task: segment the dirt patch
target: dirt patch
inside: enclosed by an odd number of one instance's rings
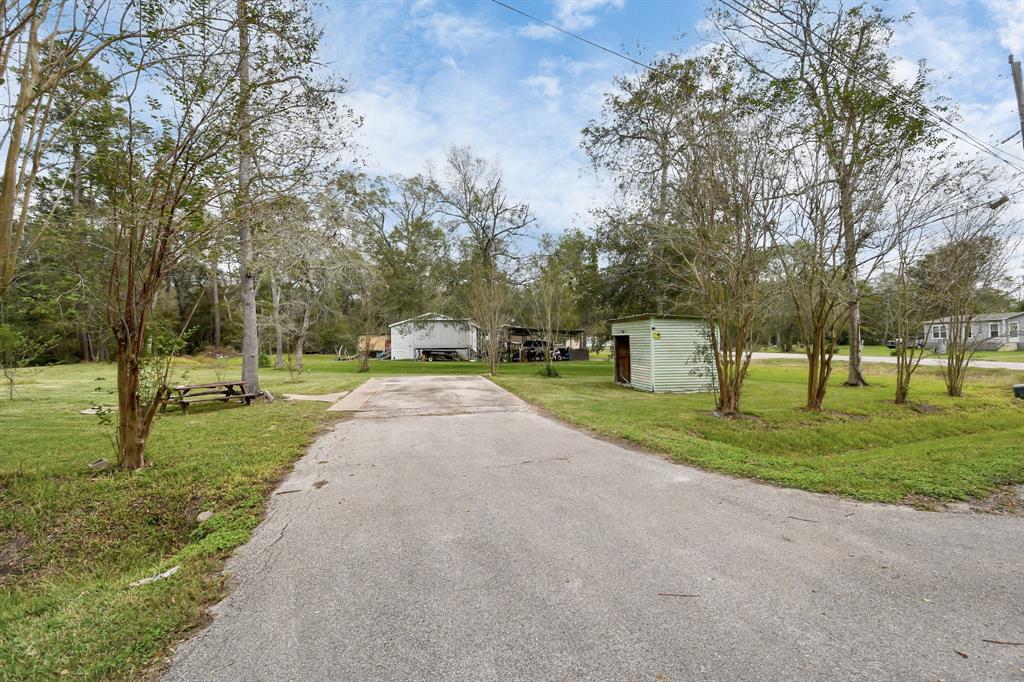
[[[933,414],[938,413],[943,411],[935,406],[924,403],[919,403],[910,405],[910,408],[916,412],[923,414]]]
[[[978,513],[1011,516],[1024,516],[1024,485],[1013,485],[999,487],[991,492],[988,496],[961,501],[946,502],[918,495],[908,496],[902,502],[918,509],[930,511],[938,511],[954,513]]]
[[[0,585],[4,582],[6,578],[15,576],[23,572],[26,564],[28,551],[31,546],[31,539],[27,534],[17,531],[8,531],[0,533]]]
[[[826,410],[825,414],[829,416],[835,417],[843,421],[849,421],[866,422],[871,420],[871,417],[867,415],[845,412],[837,410]]]
[[[745,413],[739,413],[725,414],[718,410],[713,410],[705,414],[714,418],[719,419],[742,422],[744,421],[757,423],[762,425],[765,423],[763,418],[756,415]]]

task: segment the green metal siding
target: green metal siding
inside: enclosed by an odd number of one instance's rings
[[[652,319],[651,324],[654,349],[654,392],[700,392],[714,390],[714,365],[707,348],[706,325],[700,320],[669,319]],[[653,338],[656,334],[661,338]]]
[[[652,317],[647,319],[612,323],[612,335],[629,335],[630,342],[632,386],[640,390],[659,392],[700,392],[713,390],[715,378],[713,361],[707,352],[706,325],[702,321],[694,319],[677,319]]]

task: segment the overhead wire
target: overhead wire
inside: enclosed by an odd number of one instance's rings
[[[858,67],[844,50],[836,48],[837,60],[848,73],[863,72],[874,84],[882,87],[890,94],[904,102],[920,108],[927,115],[944,127],[952,136],[982,152],[992,156],[1018,171],[1024,171],[1024,158],[1008,153],[981,139],[925,105],[908,99],[907,95],[890,82],[884,74],[873,73],[870,68]],[[789,31],[778,23],[739,0],[719,0],[726,6],[750,20],[756,22],[762,30],[768,30],[765,24],[772,28],[776,37],[780,37],[794,47],[803,48],[807,43],[793,42],[800,40],[799,36]],[[826,40],[816,31],[810,27],[806,32],[819,40]],[[812,49],[821,54],[820,50],[812,45]]]
[[[1019,161],[1024,164],[1024,159],[1010,154],[1005,158],[1002,151],[961,128],[925,105],[915,102],[913,104],[942,124],[953,137],[984,153],[994,157],[1017,172],[1009,181],[1024,175],[1024,165],[1017,165],[1014,161]],[[645,70],[672,79],[676,76],[665,70],[640,61],[622,52],[613,49],[533,15],[501,0],[489,0],[494,4],[534,22],[640,67]],[[751,9],[737,0],[719,0],[724,4],[750,20],[752,14],[759,19],[761,24],[766,23],[781,32],[790,45],[795,45],[789,40],[798,38],[776,23]],[[1013,197],[1024,192],[1024,187],[1011,191],[1004,191],[996,199],[983,202],[929,221],[936,222],[963,214],[984,206],[1005,203],[1003,199]],[[881,84],[894,95],[905,99],[905,95],[895,88],[886,78],[875,75],[873,81]],[[853,66],[847,63],[842,63],[843,67],[849,71],[853,71]],[[812,30],[811,34],[820,40],[821,36]]]

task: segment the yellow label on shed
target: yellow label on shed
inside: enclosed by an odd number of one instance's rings
[[[652,339],[656,340],[660,340],[661,338],[661,333],[660,331],[652,330]]]

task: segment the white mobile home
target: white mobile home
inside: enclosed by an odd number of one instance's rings
[[[717,379],[714,364],[708,345],[707,325],[703,319],[688,317],[644,314],[610,320],[615,364],[614,381],[641,390],[655,392],[701,392],[714,390]]]
[[[966,330],[967,342],[977,350],[1011,351],[1024,349],[1024,312],[1011,312],[982,314],[974,316],[970,325]],[[927,321],[924,326],[925,347],[941,352],[945,351],[950,334],[950,317]]]
[[[392,359],[419,359],[432,353],[450,352],[464,359],[471,359],[476,357],[479,345],[479,327],[469,319],[459,319],[433,313],[429,313],[395,323],[390,325]]]

